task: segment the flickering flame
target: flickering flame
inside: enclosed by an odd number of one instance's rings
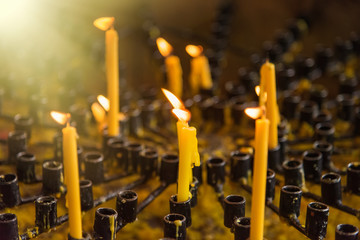
[[[249,108],[246,108],[245,111],[246,115],[247,115],[251,118],[256,119],[260,118],[263,114],[264,110],[262,108],[258,107],[253,107]]]
[[[98,95],[97,98],[98,101],[103,108],[107,111],[109,111],[110,107],[110,103],[108,99],[104,96],[102,95]]]
[[[182,103],[180,99],[177,98],[174,94],[167,90],[163,88],[162,89],[162,90],[164,94],[169,101],[173,107],[173,108],[178,109],[185,109],[185,107],[183,103]]]
[[[189,111],[180,109],[172,109],[172,113],[175,114],[175,115],[179,120],[183,122],[187,122],[189,121],[191,117],[191,113]]]
[[[258,97],[260,94],[260,86],[258,85],[256,86],[255,87],[255,91]],[[265,99],[263,100],[267,101],[267,94],[265,91],[264,96]]]
[[[104,121],[105,117],[106,114],[104,109],[100,104],[95,102],[91,106],[91,110],[95,118],[96,122],[101,123]]]
[[[58,123],[62,125],[63,125],[68,122],[70,118],[70,114],[68,113],[64,113],[55,111],[51,111],[50,114],[53,119]]]
[[[197,46],[193,45],[187,45],[185,49],[186,49],[186,51],[190,56],[194,57],[198,57],[203,51],[203,47],[200,45]]]
[[[95,27],[96,27],[101,30],[105,31],[112,27],[115,19],[114,17],[103,17],[96,19],[93,23]]]
[[[173,50],[172,46],[163,38],[160,37],[156,39],[157,46],[162,56],[165,57],[169,56],[170,54]]]

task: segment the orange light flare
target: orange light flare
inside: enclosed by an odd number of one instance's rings
[[[157,46],[159,50],[159,51],[163,57],[167,57],[168,56],[172,53],[173,49],[173,47],[163,38],[160,37],[156,39]]]
[[[255,91],[258,97],[260,94],[260,86],[258,85],[256,86],[255,87]],[[267,94],[265,91],[264,96],[265,99],[263,100],[267,101]]]
[[[243,111],[245,111],[246,115],[253,119],[257,119],[261,117],[264,117],[265,115],[265,108],[261,107],[249,107],[251,108],[247,108]]]
[[[98,94],[97,99],[100,104],[105,110],[106,111],[108,112],[110,108],[110,103],[108,99],[104,96],[103,95],[99,95]]]
[[[50,114],[53,119],[58,123],[62,125],[66,124],[67,122],[68,124],[71,116],[69,113],[64,113],[56,111],[51,111]]]
[[[201,45],[195,46],[197,45],[187,45],[185,49],[188,54],[192,57],[197,57],[201,55],[203,51],[203,47]]]
[[[176,109],[172,109],[172,112],[180,121],[185,122],[187,123],[190,119],[191,118],[191,114],[188,110]]]
[[[180,99],[176,97],[173,93],[166,89],[162,88],[161,88],[165,96],[171,104],[173,107],[173,108],[177,109],[181,109],[185,110],[186,109],[185,106]]]
[[[96,27],[101,30],[106,31],[112,27],[113,27],[113,22],[114,24],[115,18],[113,17],[102,17],[97,19],[93,22],[93,23],[95,27]]]

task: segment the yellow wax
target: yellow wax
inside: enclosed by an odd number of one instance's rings
[[[211,89],[213,85],[209,64],[207,57],[203,55],[196,57],[191,60],[191,70],[189,79],[193,95],[199,93],[200,88],[205,89]]]
[[[119,64],[118,55],[118,36],[117,32],[114,28],[110,28],[110,29],[106,31],[106,62],[107,84],[107,93],[110,103],[110,107],[108,113],[108,136],[115,136],[119,135],[119,123],[118,119],[119,107],[119,73],[118,62]]]
[[[178,130],[179,150],[179,161],[178,184],[178,192],[177,199],[180,203],[189,199],[190,172],[191,170],[191,162],[194,151],[194,147],[192,139],[196,138],[196,129],[193,127],[188,127],[179,120],[177,123]]]
[[[266,189],[267,165],[268,148],[269,126],[269,119],[256,119],[255,136],[255,145],[254,168],[252,190],[251,216],[250,240],[263,240],[264,220],[265,203]]]
[[[80,198],[79,173],[78,166],[77,148],[76,137],[77,135],[75,127],[67,126],[62,130],[63,136],[63,155],[64,169],[67,187],[67,197],[69,221],[70,231],[70,236],[77,239],[81,239],[82,237],[81,207]]]
[[[175,95],[179,98],[180,98],[181,100],[183,87],[182,70],[179,58],[176,56],[172,55],[165,58],[165,62],[167,75],[168,83],[168,89]]]
[[[265,90],[267,94],[266,109],[266,115],[270,122],[269,133],[269,140],[268,144],[269,149],[273,149],[277,147],[278,143],[278,131],[277,127],[278,127],[279,118],[278,114],[279,114],[276,96],[276,89],[275,68],[273,63],[267,62],[263,64],[260,71],[261,77],[261,82],[265,82]]]

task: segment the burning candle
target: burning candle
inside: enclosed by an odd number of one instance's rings
[[[170,90],[172,92],[181,99],[183,87],[182,70],[180,62],[180,60],[177,56],[173,55],[172,54],[173,49],[172,47],[165,39],[161,38],[157,38],[156,42],[159,50],[162,56],[165,57],[166,73],[167,73],[168,87]]]
[[[266,188],[267,166],[268,145],[269,129],[269,120],[265,118],[265,114],[263,114],[263,108],[245,108],[245,113],[252,118],[256,119],[255,129],[255,145],[254,168],[253,178],[252,195],[251,217],[250,240],[263,240],[264,220],[265,204]],[[262,117],[259,119],[256,118]]]
[[[77,137],[76,128],[69,126],[70,114],[68,114],[52,111],[51,114],[52,118],[57,122],[62,125],[66,123],[66,127],[64,127],[62,131],[63,135],[63,158],[65,177],[65,182],[67,186],[67,197],[68,209],[70,232],[70,237],[77,239],[82,239],[81,207],[80,196],[79,176],[78,163],[77,146],[76,139]]]
[[[200,89],[203,89],[208,90],[212,88],[213,84],[210,71],[209,63],[207,57],[202,54],[203,50],[202,46],[188,45],[186,47],[186,52],[194,58],[191,61],[191,70],[189,79],[191,88],[194,95],[199,93]]]
[[[174,108],[172,111],[178,119],[177,125],[177,129],[179,149],[179,163],[178,186],[178,194],[177,198],[178,202],[182,202],[188,200],[190,194],[189,190],[189,186],[192,181],[192,165],[200,166],[200,161],[197,144],[198,144],[196,136],[196,128],[192,127],[189,127],[188,122],[190,120],[191,116],[190,112],[186,110],[183,104],[176,96],[166,89],[161,89],[170,102]]]
[[[275,69],[274,65],[267,60],[262,66],[260,72],[261,77],[259,103],[260,106],[264,106],[266,100],[267,117],[270,121],[269,134],[269,149],[273,149],[277,147],[278,143],[278,132],[277,128],[280,120],[278,107],[277,103],[276,92],[276,88]],[[266,92],[266,98],[264,97]]]
[[[99,131],[101,132],[102,128],[103,130],[106,114],[104,108],[99,104],[95,102],[91,106],[91,110],[97,123]]]
[[[102,17],[104,18],[99,18],[94,21],[94,25],[101,30],[106,31],[106,51],[105,55],[106,61],[107,88],[107,94],[109,99],[108,128],[108,136],[115,136],[119,135],[119,123],[118,119],[119,107],[119,82],[118,49],[118,35],[113,25],[114,21],[114,17]]]

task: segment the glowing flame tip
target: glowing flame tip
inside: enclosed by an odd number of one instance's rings
[[[70,118],[70,114],[68,113],[64,113],[56,111],[51,111],[50,114],[53,119],[58,123],[62,125],[66,124],[69,120]]]
[[[97,99],[100,104],[105,110],[105,111],[109,111],[110,107],[110,103],[108,99],[104,96],[103,95],[99,95],[98,94]]]
[[[105,31],[112,27],[115,20],[115,18],[113,17],[102,17],[97,19],[93,22],[93,23],[95,27],[96,27],[101,30]]]
[[[172,113],[181,121],[183,122],[187,122],[189,121],[191,117],[191,113],[189,111],[180,109],[172,109]]]
[[[160,37],[156,39],[157,46],[162,56],[165,57],[169,56],[173,50],[172,46],[163,38]]]
[[[185,109],[185,107],[183,103],[182,104],[181,100],[176,97],[173,93],[166,89],[162,88],[162,90],[165,96],[169,101],[173,107],[173,108],[178,109]]]
[[[188,54],[193,57],[198,57],[203,51],[203,47],[200,45],[197,46],[193,45],[187,45],[185,49]]]
[[[247,115],[251,118],[253,119],[257,119],[263,116],[264,112],[264,109],[263,109],[259,107],[249,107],[251,108],[246,108],[245,111],[246,115]]]

